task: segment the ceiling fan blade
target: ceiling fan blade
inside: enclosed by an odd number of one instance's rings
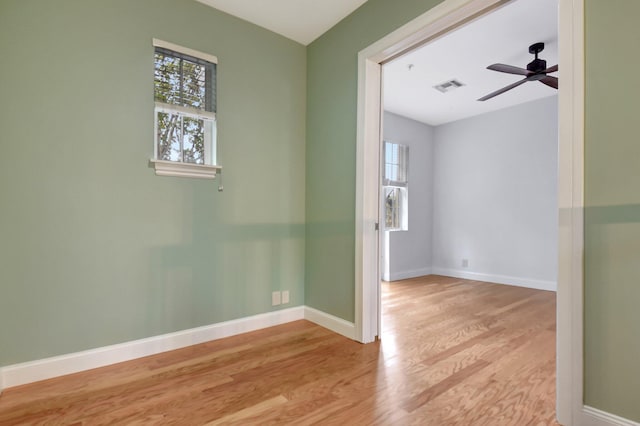
[[[510,90],[528,81],[532,81],[528,78],[524,78],[524,79],[518,81],[510,85],[506,86],[483,97],[478,99],[478,101],[485,101],[494,97]]]
[[[558,71],[558,65],[553,65],[555,66],[550,67],[543,71],[543,73],[552,73]]]
[[[540,80],[538,80],[542,83],[548,86],[553,88],[558,89],[558,78],[553,76],[547,76]]]
[[[527,70],[522,68],[504,64],[493,64],[489,66],[488,65],[487,69],[505,73],[520,75],[528,76],[531,72]]]

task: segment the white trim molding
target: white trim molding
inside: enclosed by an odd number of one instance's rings
[[[584,159],[585,55],[584,0],[559,0],[559,65],[562,70],[562,84],[559,91],[558,200],[559,212],[558,245],[558,272],[556,344],[557,354],[556,411],[559,422],[566,425],[581,425],[583,416],[584,394],[584,348],[583,325],[584,278],[583,273],[584,251]]]
[[[368,58],[368,53],[364,51],[358,54],[359,67],[358,72],[357,136],[355,229],[356,234],[355,245],[355,316],[356,339],[363,343],[373,342],[378,334],[378,319],[379,294],[380,270],[378,266],[379,262],[380,233],[379,229],[380,191],[380,181],[379,173],[380,161],[382,100],[381,84],[382,78],[380,64]]]
[[[304,319],[305,319],[341,335],[356,341],[355,324],[340,318],[305,305],[304,310]]]
[[[442,268],[438,267],[433,267],[433,274],[459,278],[481,281],[499,284],[510,285],[548,291],[557,291],[557,283],[553,281],[538,280],[534,279],[509,276],[494,274],[490,274],[475,272],[460,270]]]
[[[218,173],[222,170],[221,166],[197,164],[173,161],[159,160],[150,159],[150,164],[155,170],[155,174],[161,176],[167,176],[188,177],[195,178],[214,179]]]
[[[152,43],[154,47],[158,47],[174,51],[186,55],[205,60],[212,63],[217,64],[218,60],[216,56],[193,49],[159,39],[153,38]]]
[[[12,387],[97,368],[198,344],[303,319],[307,320],[353,340],[356,336],[354,323],[307,306],[300,306],[291,308],[218,323],[181,331],[64,355],[28,362],[0,367],[0,390]]]
[[[305,315],[305,306],[300,306],[292,308],[261,314],[181,331],[84,351],[18,364],[2,367],[0,371],[0,384],[7,388],[114,364],[210,341],[303,319]]]
[[[588,426],[640,426],[640,423],[618,416],[609,413],[589,406],[583,406],[583,420],[579,425]]]

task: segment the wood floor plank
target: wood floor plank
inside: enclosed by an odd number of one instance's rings
[[[406,411],[411,412],[438,396],[460,383],[464,381],[490,364],[489,362],[483,360],[479,360],[474,363],[460,370],[433,386],[426,389],[410,399],[403,405]]]
[[[383,325],[381,341],[366,345],[356,343],[307,321],[299,321],[94,370],[9,389],[0,396],[0,425],[218,425],[313,425],[555,425],[555,293],[432,275],[382,285]]]
[[[248,422],[252,417],[255,421],[259,421],[259,416],[263,413],[283,404],[287,402],[287,399],[282,394],[267,400],[233,413],[221,418],[205,424],[208,426],[215,426],[236,424],[240,422]]]

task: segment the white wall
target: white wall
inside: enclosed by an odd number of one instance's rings
[[[555,290],[557,273],[557,157],[558,123],[557,97],[553,96],[506,109],[435,127],[434,200],[433,266],[435,273]],[[469,267],[462,268],[462,259],[468,259]]]
[[[409,232],[389,232],[389,269],[382,272],[384,279],[402,279],[431,273],[553,290],[556,286],[557,266],[557,161],[558,122],[557,97],[553,96],[506,109],[439,126],[434,128],[407,118],[384,112],[384,139],[410,145],[409,194]],[[468,259],[468,267],[462,267],[462,259]]]
[[[408,231],[390,231],[384,232],[385,243],[383,245],[383,280],[395,280],[424,275],[431,273],[432,253],[432,230],[433,220],[432,216],[433,184],[433,128],[429,125],[390,113],[384,112],[384,140],[409,146],[408,187]],[[385,251],[391,255],[385,257]],[[386,257],[390,262],[385,262]]]

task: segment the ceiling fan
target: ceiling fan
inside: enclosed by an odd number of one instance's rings
[[[553,88],[558,89],[558,77],[550,76],[546,74],[558,71],[558,64],[547,68],[546,61],[538,58],[538,54],[544,50],[544,43],[540,42],[534,44],[529,47],[529,52],[535,55],[535,59],[527,65],[526,69],[504,64],[494,64],[487,67],[487,69],[500,72],[525,76],[525,78],[491,93],[483,97],[478,99],[478,101],[485,101],[510,90],[526,82],[533,81],[538,81]]]

